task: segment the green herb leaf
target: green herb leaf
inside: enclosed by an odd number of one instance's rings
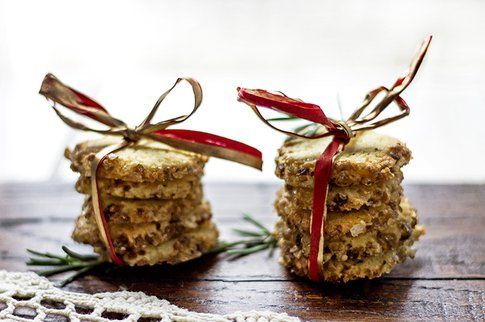
[[[71,250],[67,247],[63,245],[61,248],[67,255],[77,259],[84,260],[95,260],[99,258],[99,256],[95,255],[83,255],[78,253]]]
[[[243,214],[243,219],[248,222],[251,223],[257,227],[261,229],[261,231],[265,233],[265,235],[270,235],[271,233],[266,227],[246,213]]]
[[[76,272],[61,282],[61,286],[64,286],[81,276],[105,263],[98,255],[83,255],[71,250],[65,246],[62,246],[62,249],[66,255],[57,255],[49,253],[44,253],[28,249],[27,251],[36,257],[30,257],[26,265],[33,266],[44,267],[41,269],[36,271],[39,275],[47,277],[71,271]]]
[[[243,220],[244,220],[250,223],[258,229],[258,231],[245,230],[241,229],[232,229],[242,237],[249,237],[247,238],[231,242],[220,242],[218,246],[211,250],[210,253],[224,253],[238,257],[249,255],[265,250],[269,248],[271,257],[276,247],[277,242],[270,230],[261,223],[248,214],[243,214]]]
[[[265,120],[272,122],[270,121],[292,121],[297,120],[300,118],[293,116],[289,116],[287,117],[283,117],[269,118]]]
[[[257,232],[245,230],[239,229],[234,229],[232,230],[241,236],[250,237],[259,237],[264,236],[266,235],[262,232]]]

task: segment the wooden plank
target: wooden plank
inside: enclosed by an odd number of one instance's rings
[[[485,251],[485,234],[482,233],[484,223],[473,219],[465,220],[452,220],[448,219],[440,222],[428,222],[428,232],[417,245],[418,251],[415,260],[409,260],[395,269],[389,277],[410,278],[485,278],[485,265],[483,255]],[[0,258],[4,261],[8,260],[12,270],[25,270],[24,263],[26,259],[25,248],[41,249],[47,251],[60,252],[60,245],[65,244],[79,251],[90,252],[90,247],[75,245],[69,238],[73,224],[71,220],[47,220],[45,221],[27,221],[14,225],[2,226],[0,237]],[[246,279],[277,279],[281,277],[280,267],[275,259],[267,260],[264,256],[254,255],[247,259],[258,262],[256,270],[244,268],[244,272],[238,269],[240,264],[244,267],[248,264],[245,259],[234,262],[222,261],[209,269],[208,274],[213,279],[230,278],[244,274]],[[231,227],[238,227],[245,226],[243,222],[230,221],[230,223],[217,221],[221,231],[222,239],[231,240]],[[7,250],[5,245],[11,245]]]
[[[485,226],[483,199],[478,197],[485,189],[481,186],[410,186],[406,190],[421,214],[421,222],[427,226],[428,232],[419,243],[417,257],[394,270],[391,276],[403,278],[485,278],[485,265],[483,257],[485,250],[485,235],[482,230]],[[40,248],[50,251],[58,251],[61,244],[74,245],[69,237],[72,229],[73,219],[78,213],[82,200],[66,184],[45,186],[42,190],[37,186],[29,186],[24,189],[14,186],[4,187],[0,205],[0,228],[6,230],[0,236],[1,245],[15,245],[13,249],[3,251],[2,256],[18,269],[22,269],[25,258],[24,248]],[[241,212],[246,211],[253,214],[271,228],[276,218],[272,209],[272,199],[277,188],[275,185],[249,185],[245,184],[237,185],[216,184],[207,186],[207,194],[212,202],[216,221],[222,232],[222,238],[231,239],[231,227],[239,227],[244,224],[240,218]],[[223,267],[214,272],[216,278],[221,278],[221,272],[236,272],[233,267],[227,267]],[[273,266],[263,273],[270,280],[278,277]],[[89,251],[89,247],[75,247],[81,250]],[[465,211],[459,211],[459,206]],[[256,274],[253,278],[260,278]]]
[[[342,285],[323,285],[315,286],[303,281],[282,282],[278,281],[249,281],[245,282],[203,281],[159,280],[156,276],[151,278],[149,282],[142,278],[133,278],[134,274],[123,274],[124,281],[123,288],[135,291],[142,291],[168,300],[172,303],[182,307],[201,312],[224,313],[229,311],[255,309],[283,312],[299,317],[304,320],[357,320],[361,321],[410,320],[435,320],[442,319],[468,321],[484,319],[484,297],[485,281],[410,281],[394,280],[366,281]],[[115,291],[119,289],[118,281],[112,284],[111,278],[101,281],[95,279],[73,284],[68,288],[73,291],[84,291],[95,292],[101,290]],[[119,277],[112,277],[117,281],[123,280]]]
[[[69,285],[66,289],[83,292],[98,292],[125,289],[144,292],[164,298],[180,306],[203,312],[226,313],[234,310],[267,309],[289,313],[309,320],[330,319],[388,320],[397,318],[405,320],[417,319],[484,320],[485,274],[484,256],[485,252],[485,186],[425,186],[406,186],[406,193],[418,209],[422,222],[426,224],[428,232],[419,243],[417,257],[399,266],[389,275],[375,281],[362,281],[341,285],[315,285],[291,275],[273,259],[262,253],[231,261],[222,255],[205,257],[176,267],[160,266],[145,268],[120,268],[112,271],[109,275],[101,274],[86,277]],[[29,185],[18,184],[14,185],[0,185],[0,269],[25,271],[26,247],[58,252],[61,244],[67,244],[78,250],[88,252],[90,247],[74,245],[69,237],[72,229],[73,219],[79,212],[82,200],[68,184],[41,184]],[[216,220],[225,239],[233,238],[230,228],[244,225],[240,217],[241,211],[249,212],[269,226],[277,219],[271,207],[278,185],[224,184],[209,184],[205,190],[212,203]]]
[[[0,218],[4,219],[10,217],[19,218],[35,216],[36,217],[61,217],[72,218],[78,214],[83,197],[75,192],[73,184],[65,183],[35,183],[27,184],[18,183],[0,185]],[[412,185],[405,187],[405,193],[419,211],[427,217],[467,217],[471,216],[485,218],[485,185]],[[231,218],[238,215],[242,212],[256,213],[260,216],[274,216],[272,205],[280,184],[238,184],[212,183],[205,186],[206,196],[212,203],[216,216],[220,218]]]
[[[146,279],[133,279],[133,274],[125,274],[126,281],[121,285],[112,279],[121,280],[119,276],[100,280],[92,278],[72,283],[67,289],[77,292],[117,291],[121,288],[133,291],[142,291],[150,295],[165,299],[178,306],[199,312],[224,314],[238,310],[245,311],[251,309],[284,312],[307,321],[332,320],[385,321],[424,321],[439,320],[462,321],[480,321],[484,320],[483,292],[485,281],[402,281],[398,280],[366,281],[340,286],[330,285],[316,286],[300,281],[285,282],[275,281],[250,281],[246,282],[159,280],[154,276],[149,283]],[[24,311],[25,317],[33,316],[32,312]],[[52,321],[64,321],[55,317]]]

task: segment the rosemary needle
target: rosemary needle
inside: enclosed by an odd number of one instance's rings
[[[270,249],[270,255],[271,257],[276,246],[277,242],[270,230],[261,223],[248,214],[243,214],[243,220],[253,225],[257,230],[252,230],[232,229],[235,233],[242,237],[250,237],[232,242],[221,242],[217,247],[212,250],[212,253],[225,253],[231,255],[235,255],[238,257],[249,255],[268,249]]]
[[[44,253],[28,249],[26,250],[35,257],[30,257],[28,262],[26,264],[29,266],[46,267],[36,271],[39,275],[48,277],[66,272],[73,271],[74,273],[60,282],[61,286],[66,285],[80,276],[106,263],[97,255],[83,255],[71,250],[65,246],[61,246],[64,253],[63,255],[57,255],[45,252]]]

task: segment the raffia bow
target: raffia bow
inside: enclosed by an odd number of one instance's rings
[[[344,122],[326,117],[320,106],[291,98],[280,92],[272,93],[265,90],[238,88],[238,100],[248,105],[265,124],[278,131],[293,137],[299,137],[309,139],[317,139],[329,136],[333,136],[332,140],[316,161],[314,172],[314,185],[310,232],[310,248],[308,266],[309,276],[312,281],[320,281],[323,268],[323,258],[325,223],[327,211],[326,206],[326,200],[333,164],[339,153],[357,132],[377,128],[400,119],[408,115],[410,110],[406,102],[399,96],[411,82],[416,74],[424,58],[432,38],[430,35],[422,44],[416,56],[413,60],[408,70],[389,88],[381,86],[369,92],[360,107]],[[257,107],[265,107],[289,115],[291,119],[304,119],[324,126],[324,132],[319,134],[306,135],[301,132],[287,131],[274,126],[261,113]],[[375,119],[394,101],[400,110],[397,114],[380,120]],[[384,95],[367,114],[363,114],[380,93]]]
[[[161,95],[148,115],[141,124],[134,128],[130,128],[126,123],[112,116],[107,110],[94,100],[59,81],[53,74],[47,74],[42,83],[39,93],[51,102],[51,106],[63,122],[75,129],[120,137],[120,142],[109,146],[97,153],[91,165],[91,178],[92,200],[95,218],[101,237],[102,241],[109,252],[112,262],[119,265],[124,264],[123,260],[115,252],[101,202],[100,193],[98,186],[98,169],[108,155],[132,145],[136,145],[140,139],[145,138],[161,142],[173,147],[210,156],[216,157],[240,163],[261,170],[262,166],[262,153],[256,149],[240,142],[205,132],[177,129],[166,129],[169,127],[183,122],[193,115],[202,103],[203,95],[201,85],[193,78],[178,78],[172,87]],[[182,80],[188,82],[192,88],[195,100],[193,108],[190,113],[152,124],[151,122],[162,102],[168,95]],[[107,126],[107,129],[95,129],[74,120],[66,116],[58,109],[57,103],[76,113]]]

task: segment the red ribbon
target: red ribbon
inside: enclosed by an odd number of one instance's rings
[[[205,132],[188,130],[176,129],[168,129],[164,130],[160,130],[153,133],[154,134],[161,137],[165,137],[183,141],[216,146],[226,149],[231,150],[249,155],[254,157],[258,159],[262,159],[262,153],[258,150],[252,147],[240,142],[220,136]]]
[[[300,118],[321,124],[327,127],[328,131],[334,136],[330,143],[316,161],[314,172],[314,184],[312,210],[311,224],[310,229],[310,247],[308,268],[310,280],[316,281],[320,280],[319,263],[324,234],[326,213],[326,202],[328,189],[328,185],[332,173],[333,161],[338,152],[342,150],[345,145],[350,139],[349,134],[344,130],[340,129],[338,124],[334,123],[326,117],[324,112],[318,105],[305,103],[294,99],[288,99],[283,95],[273,94],[263,90],[255,90],[239,88],[238,93],[238,99],[244,102],[255,106],[267,108]],[[256,93],[263,95],[261,97],[256,95]]]
[[[335,137],[319,157],[316,162],[314,173],[314,183],[310,237],[309,270],[309,275],[311,280],[316,281],[320,279],[319,264],[323,259],[319,258],[319,250],[323,247],[325,227],[325,223],[327,212],[326,203],[329,185],[328,186],[332,172],[334,159],[338,152],[343,149],[348,140]]]

